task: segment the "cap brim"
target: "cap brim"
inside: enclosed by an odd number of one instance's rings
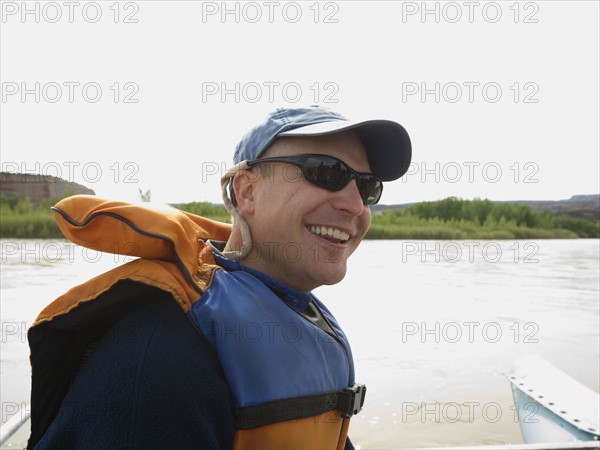
[[[391,181],[399,178],[406,173],[410,164],[412,153],[410,138],[404,127],[394,121],[385,120],[348,121],[341,120],[320,123],[297,128],[277,134],[280,136],[322,136],[350,130],[354,130],[360,137],[366,149],[372,173],[379,177],[383,181]]]

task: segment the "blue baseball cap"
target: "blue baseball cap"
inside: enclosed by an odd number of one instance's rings
[[[245,160],[251,161],[259,158],[276,138],[286,136],[324,136],[348,130],[354,130],[362,141],[367,153],[369,163],[372,173],[383,181],[392,181],[404,175],[408,169],[412,154],[410,138],[403,126],[393,121],[385,120],[350,121],[343,116],[318,105],[308,107],[298,108],[280,108],[269,114],[266,121],[255,127],[244,136],[237,146],[234,155],[234,165]]]

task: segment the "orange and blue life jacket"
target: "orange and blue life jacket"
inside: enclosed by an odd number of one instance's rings
[[[163,209],[111,201],[89,196],[74,196],[59,202],[54,208],[57,221],[64,235],[74,243],[104,251],[123,253],[140,257],[73,288],[43,310],[29,332],[32,370],[32,433],[29,444],[32,449],[51,423],[81,361],[82,351],[92,338],[84,330],[93,328],[96,317],[111,317],[119,312],[119,302],[127,302],[126,298],[107,301],[96,300],[122,280],[130,280],[158,288],[169,293],[215,350],[232,395],[236,430],[233,443],[236,449],[255,448],[276,449],[295,448],[344,449],[350,417],[360,410],[364,401],[365,386],[355,384],[352,354],[346,336],[331,313],[315,296],[297,291],[239,263],[223,257],[212,241],[226,241],[230,233],[230,226],[171,208]],[[56,337],[57,331],[71,335],[69,339]]]

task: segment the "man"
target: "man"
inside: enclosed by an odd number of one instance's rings
[[[86,197],[70,198],[56,205],[57,221],[67,237],[77,243],[107,249],[133,247],[131,254],[142,257],[71,290],[43,311],[29,333],[32,356],[32,432],[29,449],[88,448],[118,449],[133,448],[240,448],[353,448],[347,434],[350,417],[361,409],[366,387],[355,384],[352,356],[347,339],[331,312],[310,292],[320,285],[338,283],[346,273],[346,262],[366,234],[370,224],[370,206],[379,202],[383,181],[395,180],[406,172],[411,155],[410,139],[402,126],[390,121],[351,122],[325,108],[315,107],[277,110],[242,139],[234,155],[235,166],[222,177],[224,204],[233,217],[232,228],[173,210],[161,211]]]

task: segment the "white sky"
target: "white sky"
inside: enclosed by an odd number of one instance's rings
[[[220,202],[218,172],[230,163],[234,147],[242,134],[278,106],[320,103],[353,118],[387,118],[403,123],[412,138],[414,163],[406,180],[387,184],[381,202],[388,204],[440,199],[452,195],[465,198],[516,199],[563,199],[575,194],[599,193],[599,3],[595,1],[481,2],[238,2],[148,1],[126,2],[2,2],[1,28],[1,154],[3,171],[37,171],[84,184],[103,197],[138,201],[138,188],[151,190],[153,202],[205,201]]]

